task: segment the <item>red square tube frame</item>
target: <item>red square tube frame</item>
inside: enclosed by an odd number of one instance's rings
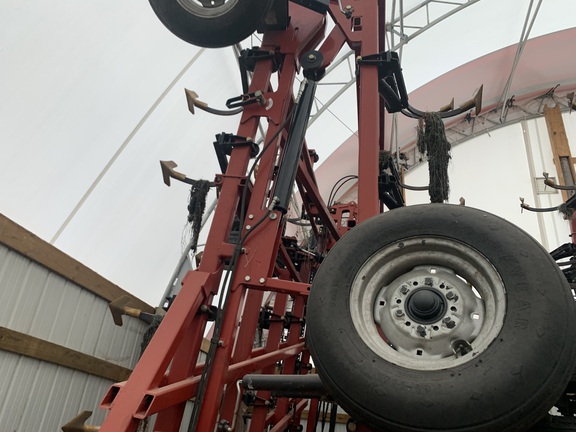
[[[381,52],[384,7],[383,1],[355,0],[353,4],[353,15],[349,19],[341,12],[337,2],[331,1],[329,15],[336,25],[325,38],[326,16],[290,3],[290,24],[287,30],[266,32],[260,49],[280,53],[284,59],[278,73],[277,90],[272,89],[273,60],[268,59],[256,63],[249,92],[262,91],[266,100],[273,100],[272,106],[245,105],[236,135],[252,139],[256,136],[260,119],[266,119],[269,125],[265,142],[270,145],[259,159],[257,173],[253,180],[247,176],[252,163],[250,146],[233,147],[226,172],[217,176],[219,200],[199,268],[186,274],[180,291],[140,360],[128,380],[111,386],[100,406],[110,411],[101,428],[101,432],[135,432],[143,418],[157,414],[154,431],[179,432],[186,402],[196,397],[202,379],[207,380],[197,421],[196,431],[227,430],[219,423],[225,420],[233,429],[239,396],[236,382],[249,372],[278,373],[281,361],[281,373],[308,373],[309,355],[302,332],[302,323],[295,319],[285,330],[285,321],[274,319],[270,324],[265,347],[252,348],[265,293],[275,293],[273,316],[285,317],[288,309],[294,317],[304,318],[311,273],[316,264],[311,258],[298,269],[290,262],[289,254],[282,242],[285,219],[280,212],[269,210],[272,179],[277,161],[281,159],[286,137],[287,120],[295,102],[293,89],[301,55],[311,49],[318,49],[324,56],[324,67],[328,66],[346,42],[360,56]],[[358,204],[354,209],[357,222],[362,221],[380,212],[381,206],[378,196],[378,154],[383,145],[383,111],[378,89],[378,71],[375,65],[361,64],[357,82],[359,127]],[[252,409],[249,431],[262,431],[270,425],[272,431],[297,430],[307,399],[278,398],[274,404],[256,404]],[[199,362],[200,349],[208,318],[206,311],[218,293],[227,263],[236,257],[237,261],[231,277],[219,338],[211,341],[215,351],[210,374],[202,378],[203,364]],[[328,225],[329,242],[335,243],[342,233],[319,194],[313,170],[313,162],[305,142],[296,178],[305,208]],[[240,251],[229,241],[235,217],[242,221],[241,234],[245,238]],[[270,400],[269,393],[262,391],[257,394],[258,400]],[[308,429],[313,422],[313,400]]]

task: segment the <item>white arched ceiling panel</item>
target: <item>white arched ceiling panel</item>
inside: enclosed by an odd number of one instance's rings
[[[124,287],[138,290],[143,299],[155,304],[162,293],[182,252],[181,239],[187,214],[187,198],[189,186],[174,180],[170,189],[162,182],[159,160],[173,160],[179,165],[177,170],[187,174],[190,178],[212,180],[219,170],[213,146],[214,134],[221,132],[235,133],[238,117],[217,118],[219,124],[214,124],[215,117],[199,110],[193,117],[188,111],[183,88],[187,87],[218,101],[240,92],[229,75],[234,66],[228,49],[204,51],[203,62],[192,66],[176,87],[158,107],[83,206],[56,244],[83,262],[93,262],[102,274]],[[211,82],[219,82],[218,89],[206,85]],[[106,208],[110,212],[104,213],[98,209]]]
[[[105,164],[129,135],[184,65],[194,56],[198,49],[175,41],[157,21],[151,10],[142,9],[140,1],[123,2],[11,1],[0,3],[0,63],[3,69],[0,84],[0,140],[2,152],[0,175],[5,186],[0,193],[1,211],[49,241]]]
[[[1,212],[81,261],[101,274],[152,304],[158,303],[181,252],[181,236],[186,219],[188,187],[178,182],[168,189],[162,182],[159,160],[176,160],[180,170],[193,178],[212,179],[218,167],[212,144],[216,132],[236,132],[238,117],[222,118],[200,112],[193,116],[188,112],[184,91],[185,87],[195,90],[202,99],[216,106],[241,92],[232,49],[202,50],[182,42],[169,33],[156,18],[146,2],[132,1],[119,3],[108,1],[85,4],[55,1],[48,4],[33,2],[11,2],[0,4],[0,58],[4,76],[0,82],[1,148],[0,179],[5,186],[0,191]],[[75,213],[57,239],[56,234],[82,200]]]
[[[448,18],[440,24],[431,28],[404,46],[402,61],[406,83],[409,92],[425,84],[433,77],[439,76],[463,64],[502,48],[519,42],[531,2],[532,4],[531,17],[533,17],[538,1],[518,0],[482,0]],[[576,10],[576,3],[571,0],[558,0],[554,1],[542,1],[530,33],[531,38],[573,27]],[[421,1],[405,2],[404,10]],[[508,76],[510,70],[501,70],[502,74]]]

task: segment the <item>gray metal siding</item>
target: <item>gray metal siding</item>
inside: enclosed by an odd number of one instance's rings
[[[136,319],[125,317],[123,327],[114,326],[107,302],[73,283],[18,254],[0,245],[0,325],[51,342],[97,357],[128,368],[133,367],[139,355],[141,336],[146,328],[146,324]]]
[[[0,432],[44,432],[59,431],[61,426],[84,410],[95,411],[88,423],[101,424],[107,412],[98,409],[98,405],[103,395],[110,385],[110,381],[66,368],[15,354],[0,351],[0,421]]]
[[[137,319],[124,317],[124,327],[114,326],[107,302],[88,291],[0,244],[0,325],[128,368],[133,368],[139,356],[141,339],[147,325]],[[18,432],[59,431],[61,426],[84,410],[95,411],[88,423],[101,424],[105,415],[104,411],[97,412],[97,406],[112,382],[86,373],[0,350],[0,432]]]

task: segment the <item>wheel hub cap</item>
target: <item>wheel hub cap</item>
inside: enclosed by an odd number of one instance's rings
[[[416,290],[411,293],[406,302],[406,313],[415,322],[423,324],[427,324],[435,322],[442,318],[446,311],[446,306],[445,297],[439,292],[433,289],[423,288],[424,289]]]

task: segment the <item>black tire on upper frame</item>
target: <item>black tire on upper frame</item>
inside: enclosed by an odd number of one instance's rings
[[[241,41],[253,33],[269,9],[273,0],[227,0],[221,5],[213,7],[203,7],[199,1],[191,0],[150,0],[150,4],[160,20],[170,31],[181,39],[194,45],[209,48],[218,48],[232,45]]]
[[[379,430],[411,432],[432,431],[526,431],[546,414],[565,389],[574,369],[576,350],[576,309],[571,290],[554,260],[532,237],[504,219],[473,208],[443,204],[426,204],[397,209],[374,217],[358,225],[340,239],[324,260],[314,279],[307,307],[307,341],[320,377],[338,403],[355,418]],[[414,317],[414,299],[409,307],[407,288],[414,291],[430,289],[429,294],[445,305],[439,316],[450,315],[457,325],[451,330],[440,321],[421,324],[425,337],[402,328]],[[476,325],[469,315],[482,324],[470,346],[472,351],[458,357],[433,358],[433,349],[446,349],[433,336],[451,343],[452,331]],[[450,289],[446,276],[461,298],[453,313],[446,294]],[[471,285],[481,292],[474,297],[469,293]],[[480,313],[470,312],[476,303]],[[458,310],[465,311],[459,320]]]

